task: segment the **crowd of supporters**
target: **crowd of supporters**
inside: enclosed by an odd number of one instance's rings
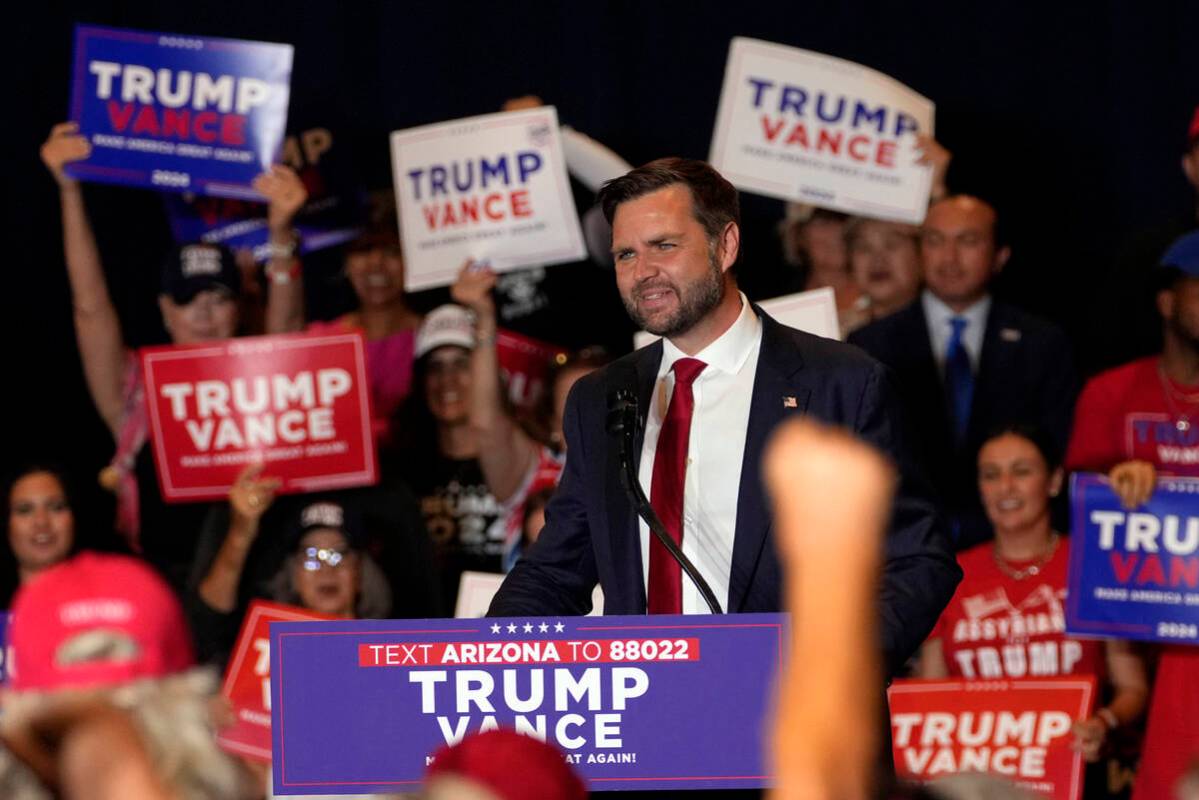
[[[304,269],[292,223],[308,194],[296,173],[280,164],[254,184],[268,200],[269,256],[260,270],[243,270],[244,256],[215,245],[184,242],[163,257],[158,306],[172,343],[187,344],[249,334],[352,329],[364,333],[381,480],[376,486],[311,495],[277,496],[279,481],[260,463],[245,468],[223,503],[164,503],[154,472],[139,363],[125,343],[81,186],[63,168],[88,154],[90,146],[70,122],[52,129],[40,156],[59,188],[66,268],[79,350],[91,399],[113,437],[113,459],[99,480],[117,498],[114,520],[77,516],[79,465],[24,465],[5,486],[8,532],[0,589],[9,605],[48,570],[87,551],[117,551],[143,559],[173,592],[191,637],[179,637],[154,674],[199,662],[223,668],[249,602],[267,598],[342,619],[453,616],[461,575],[468,571],[503,573],[536,541],[546,503],[564,463],[562,412],[572,383],[607,362],[629,335],[628,322],[610,287],[593,295],[583,325],[573,324],[556,294],[575,296],[593,281],[611,281],[605,243],[584,263],[498,275],[485,264],[464,263],[445,303],[423,314],[404,290],[404,260],[391,196],[375,195],[358,236],[344,248],[344,275],[357,299],[357,309],[331,320],[312,319],[304,308]],[[1199,476],[1199,282],[1199,217],[1137,265],[1136,281],[1152,283],[1153,327],[1129,332],[1129,339],[1163,342],[1157,351],[1082,381],[1067,336],[1054,324],[991,296],[991,286],[1010,255],[1000,210],[979,195],[955,194],[947,175],[951,155],[933,140],[920,142],[935,177],[928,215],[920,227],[791,206],[778,228],[787,263],[752,267],[771,276],[756,299],[825,286],[834,288],[843,335],[893,371],[922,468],[935,486],[955,539],[964,580],[912,669],[912,675],[977,680],[1080,674],[1097,675],[1104,689],[1095,715],[1076,724],[1076,745],[1095,766],[1086,784],[1089,797],[1126,796],[1129,785],[1108,762],[1140,766],[1130,791],[1137,798],[1166,797],[1199,751],[1199,656],[1189,649],[1070,638],[1064,630],[1068,525],[1061,498],[1068,470],[1106,473],[1129,508],[1149,498],[1157,475]],[[563,347],[534,411],[517,411],[509,400],[497,355],[497,335],[503,328],[535,336]],[[564,128],[568,166],[589,191],[629,168],[621,158],[578,132]],[[1184,141],[1184,174],[1199,197],[1199,109]],[[605,240],[602,216],[586,211],[589,240]],[[1135,419],[1162,421],[1133,435]],[[1000,619],[1029,621],[1030,627],[986,624]],[[54,686],[29,674],[26,687]],[[511,109],[540,102],[522,97]]]

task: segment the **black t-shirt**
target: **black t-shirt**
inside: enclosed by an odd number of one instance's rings
[[[501,506],[488,489],[478,459],[454,459],[435,456],[421,461],[420,469],[409,469],[409,482],[418,498],[425,525],[431,540],[443,583],[444,608],[447,614],[452,614],[457,596],[459,582],[463,571],[501,572],[505,534],[505,520]]]
[[[137,479],[140,525],[139,539],[143,555],[166,579],[179,595],[183,594],[194,562],[200,533],[213,504],[204,502],[167,503],[161,497],[153,460],[151,443],[147,441],[136,455],[135,474]]]

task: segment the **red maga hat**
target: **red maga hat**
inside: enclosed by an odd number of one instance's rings
[[[11,685],[16,690],[48,690],[116,685],[138,679],[160,677],[185,670],[194,664],[194,655],[187,626],[179,604],[171,590],[150,566],[132,557],[84,552],[43,572],[18,591],[13,606],[9,637],[12,648]]]
[[[456,745],[439,750],[427,770],[426,780],[441,775],[451,775],[471,780],[487,788],[504,800],[585,800],[588,794],[581,780],[566,763],[564,754],[554,747],[538,739],[505,728],[468,736]]]

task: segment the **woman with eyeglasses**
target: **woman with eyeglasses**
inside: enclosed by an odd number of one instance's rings
[[[413,499],[378,489],[352,490],[324,495],[304,495],[276,498],[279,480],[264,476],[263,464],[247,467],[230,491],[227,511],[212,516],[198,562],[185,603],[195,631],[201,661],[223,663],[235,641],[243,610],[254,597],[297,606],[335,618],[434,617],[440,608],[427,540]],[[397,514],[397,509],[407,509],[409,519],[379,520],[380,515]]]
[[[303,507],[299,516],[296,544],[272,584],[272,597],[279,601],[303,607],[315,612],[342,619],[386,616],[390,607],[390,594],[380,572],[378,587],[370,586],[368,593],[363,591],[364,572],[370,571],[373,566],[358,544],[362,533],[351,512],[345,505],[329,500],[321,500]]]

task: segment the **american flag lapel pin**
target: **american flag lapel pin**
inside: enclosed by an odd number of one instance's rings
[[[783,408],[798,408],[797,398],[793,396],[783,396]]]

